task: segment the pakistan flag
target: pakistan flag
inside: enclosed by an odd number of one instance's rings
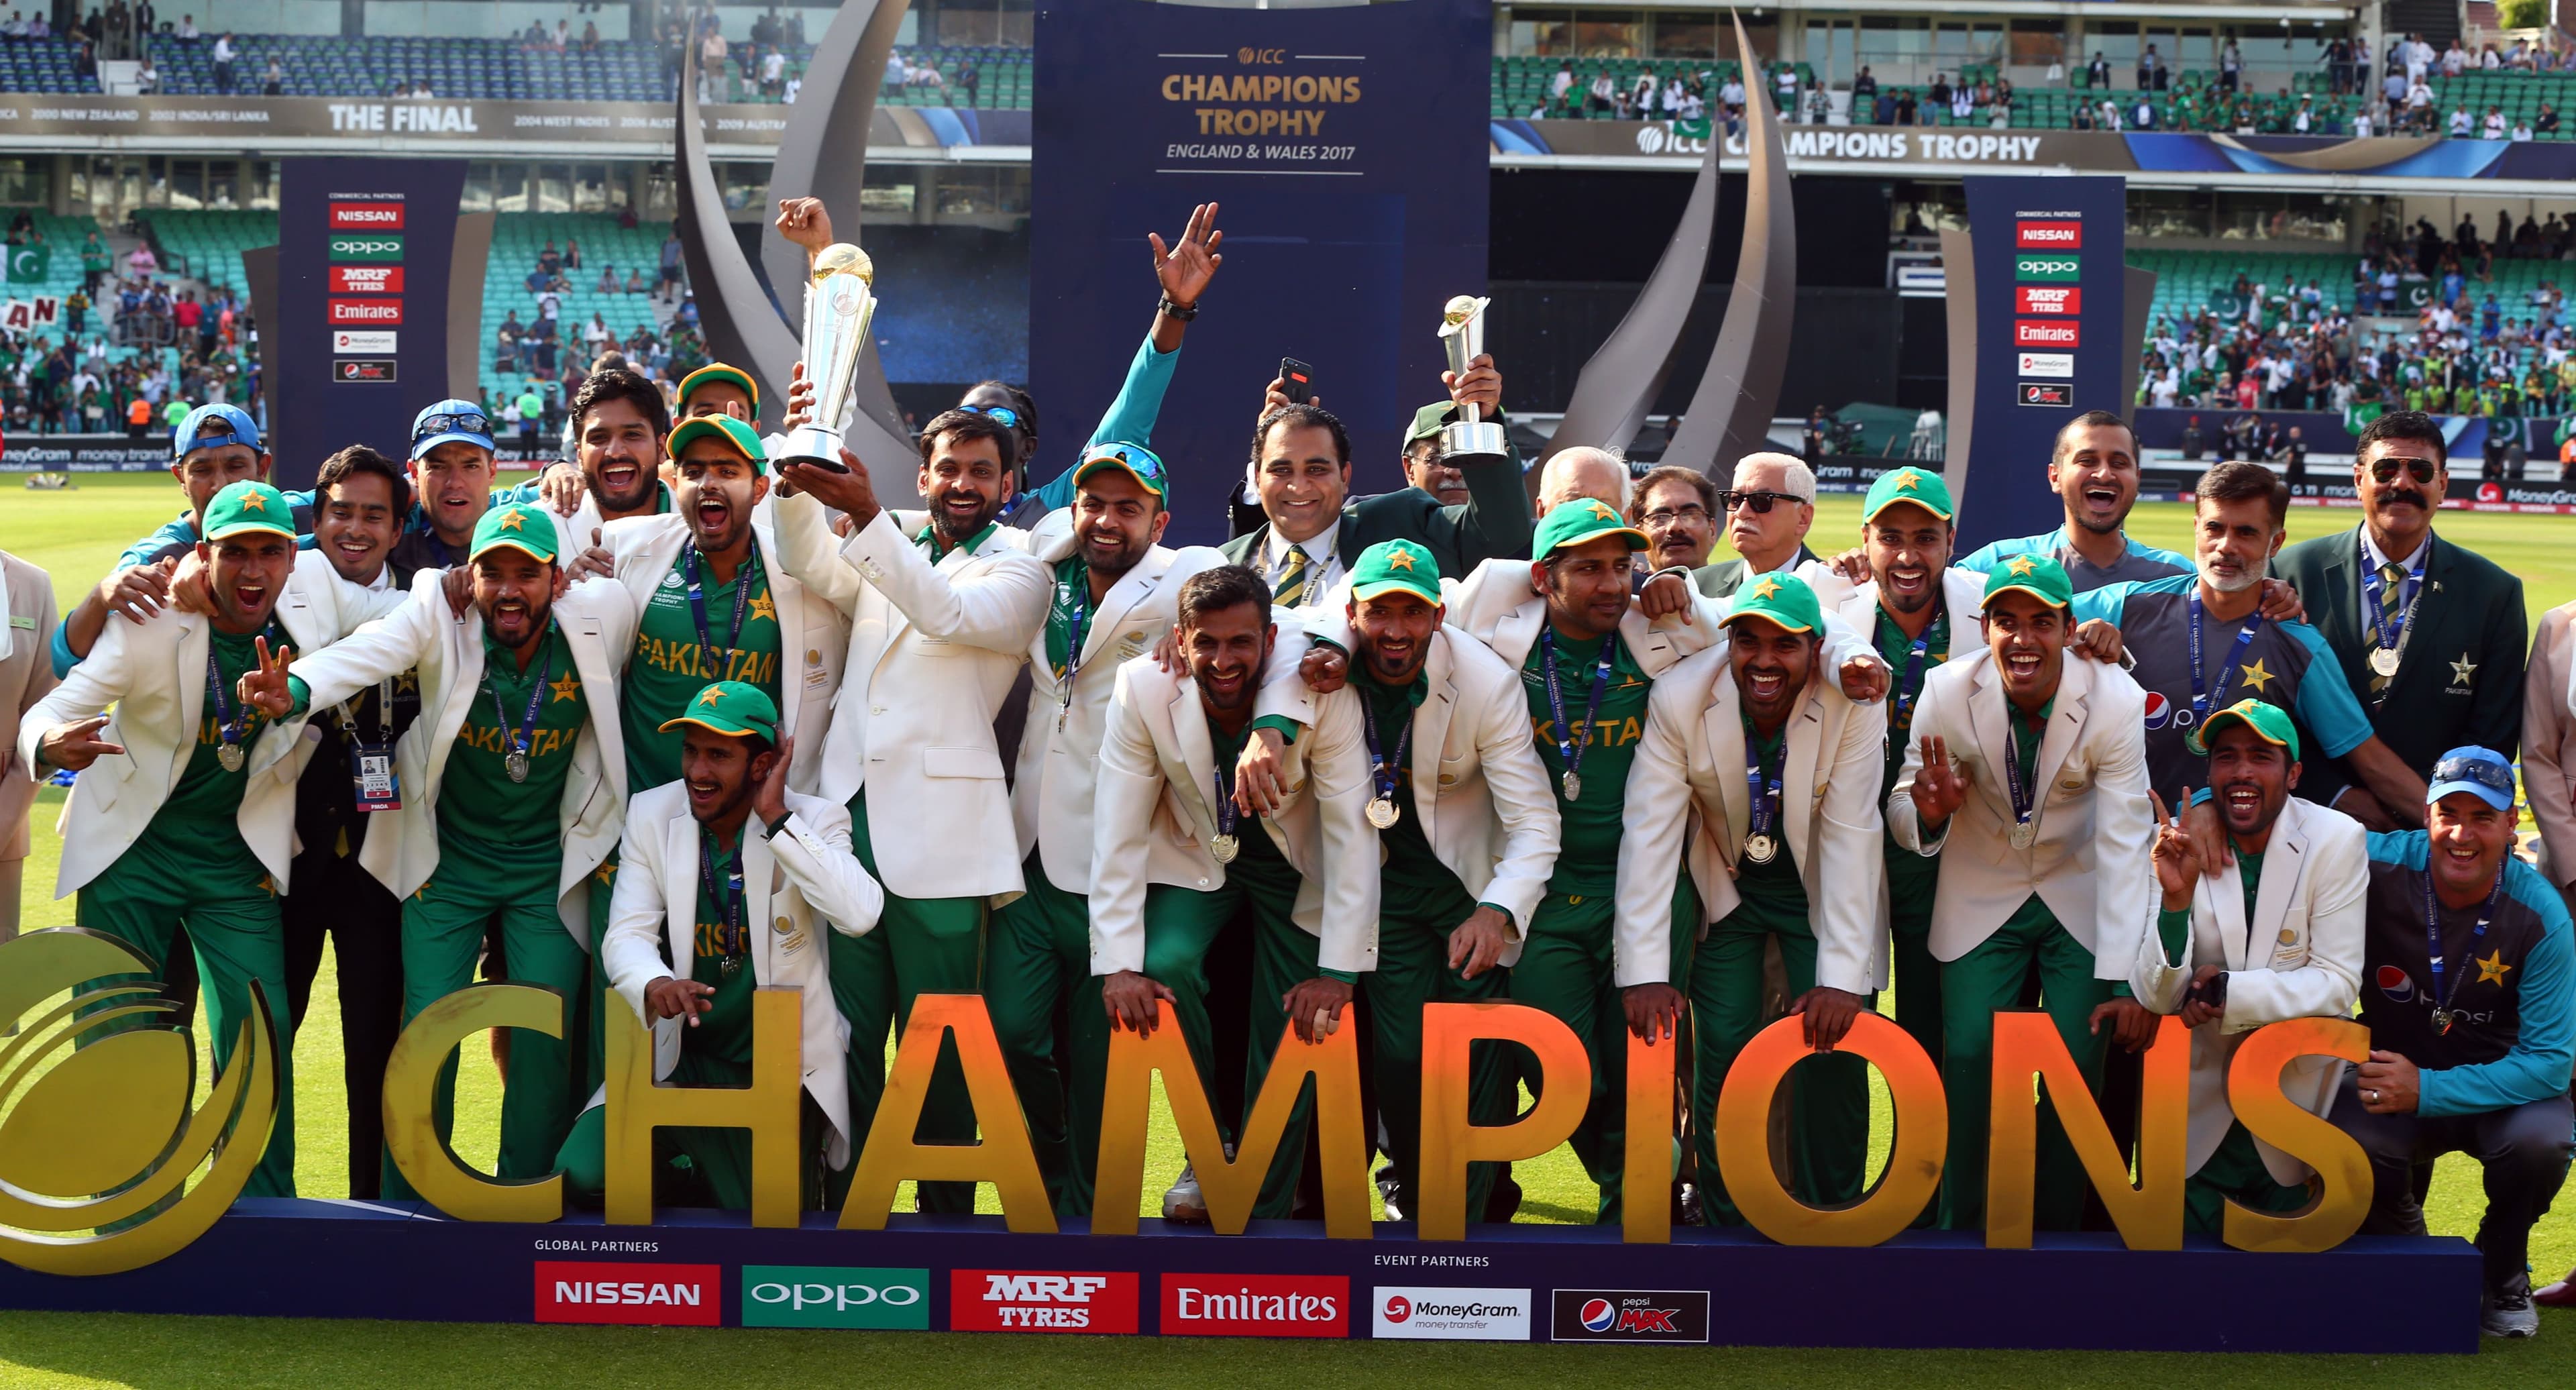
[[[7,284],[40,284],[49,280],[50,260],[50,247],[42,243],[13,244],[7,248]]]

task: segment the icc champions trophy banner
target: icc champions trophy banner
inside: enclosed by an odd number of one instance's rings
[[[408,456],[407,424],[420,406],[449,395],[450,272],[465,165],[461,160],[302,158],[282,162],[276,312],[263,317],[262,332],[274,335],[275,374],[269,383],[271,445],[282,486],[308,486],[325,455],[349,444],[364,443],[398,459]],[[471,339],[479,334],[480,297],[453,329]]]
[[[2040,483],[2059,428],[2086,409],[2106,409],[2124,413],[2124,180],[2116,177],[1970,176],[1965,181],[1973,255],[1973,346],[1967,362],[1958,361],[1959,335],[1953,328],[1954,373],[1965,369],[1973,379],[1972,426],[1966,460],[1952,457],[1947,469],[1960,506],[1959,545],[1963,552],[1999,538],[2048,532],[2061,522],[2059,500]]]
[[[1152,230],[1172,239],[1198,202],[1220,202],[1226,268],[1188,335],[1179,387],[1167,399],[1151,443],[1179,476],[1173,543],[1221,539],[1224,491],[1241,478],[1261,389],[1288,356],[1313,365],[1317,394],[1351,429],[1358,492],[1397,488],[1401,429],[1419,405],[1442,398],[1441,308],[1454,295],[1484,293],[1487,243],[1487,126],[1480,105],[1455,98],[1487,86],[1492,17],[1484,0],[1428,0],[1326,9],[1256,10],[1092,0],[1038,12],[1033,174],[1031,375],[1034,393],[1049,405],[1048,439],[1083,439],[1117,390],[1127,363],[1114,325],[1148,326],[1155,291],[1144,236]],[[1068,446],[1037,462],[1036,475],[1049,478],[1074,461]]]

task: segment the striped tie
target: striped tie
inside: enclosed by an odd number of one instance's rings
[[[1310,560],[1302,546],[1293,546],[1274,591],[1274,604],[1279,607],[1294,608],[1300,606],[1306,591]]]
[[[2383,633],[2399,631],[2404,618],[2404,582],[2408,573],[2404,567],[2394,562],[2383,563],[2379,571],[2382,584],[2378,630]],[[2375,695],[2385,691],[2393,677],[2375,672],[2370,676],[2369,691]]]

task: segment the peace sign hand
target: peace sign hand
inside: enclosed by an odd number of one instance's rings
[[[2152,853],[2165,911],[2181,911],[2190,905],[2195,882],[2202,871],[2201,855],[2193,834],[2178,817],[2170,816],[2166,804],[2151,789],[2149,794],[2157,825]],[[2177,807],[2189,805],[2188,788],[2178,791]]]
[[[108,722],[109,716],[102,714],[57,726],[45,735],[39,745],[38,761],[43,766],[78,772],[87,768],[101,755],[122,755],[126,750],[120,745],[97,738],[98,733]]]
[[[1183,309],[1194,307],[1223,261],[1219,249],[1223,234],[1214,227],[1219,204],[1209,203],[1195,207],[1177,245],[1167,246],[1158,233],[1148,233],[1156,275],[1166,298]]]
[[[293,712],[293,695],[289,682],[290,648],[279,647],[273,655],[265,637],[257,639],[258,668],[243,674],[237,682],[236,696],[246,707],[255,709],[272,721],[285,719]]]
[[[1921,823],[1926,831],[1936,832],[1964,802],[1968,784],[1966,773],[1952,765],[1947,752],[1945,739],[1936,735],[1927,735],[1920,741],[1921,763],[1909,788]]]

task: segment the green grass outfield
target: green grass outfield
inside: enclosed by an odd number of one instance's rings
[[[503,1366],[524,1383],[633,1384],[650,1377],[754,1385],[802,1383],[847,1364],[868,1364],[871,1382],[1028,1384],[1088,1375],[1135,1385],[1311,1385],[1320,1376],[1370,1375],[1424,1383],[1545,1384],[1605,1372],[1646,1384],[1717,1383],[2080,1385],[2215,1374],[2287,1387],[2398,1384],[2459,1372],[2402,1358],[2258,1357],[2225,1360],[2112,1354],[1621,1349],[1453,1344],[1169,1341],[1140,1346],[1124,1339],[897,1334],[483,1326],[0,1313],[0,1385],[484,1384]],[[103,574],[121,548],[175,514],[181,499],[165,475],[83,475],[71,492],[26,492],[21,474],[0,472],[0,547],[49,569],[64,607]],[[345,1126],[334,990],[321,983],[295,1049],[299,1192],[345,1197]],[[2530,615],[2576,597],[2576,518],[2463,513],[2444,518],[2444,533],[2525,577]],[[2551,1312],[2536,1343],[2489,1346],[2474,1372],[2497,1385],[2576,1380],[2576,1318]],[[499,1086],[483,1049],[467,1047],[458,1091],[457,1151],[488,1170],[497,1144]],[[1514,1169],[1527,1194],[1522,1220],[1587,1220],[1593,1192],[1566,1148]],[[53,900],[60,791],[40,798],[23,912],[28,928],[69,924],[72,904]],[[2428,1208],[2435,1231],[2470,1235],[2481,1207],[2474,1166],[2456,1157],[2442,1165]],[[2576,1261],[2576,1195],[2534,1232],[2536,1276],[2551,1279]],[[2187,549],[2190,512],[2178,504],[2143,504],[2132,529],[2149,543]],[[1147,1214],[1182,1157],[1160,1107],[1148,1151]],[[1831,496],[1819,504],[1818,548],[1832,549],[1857,531],[1857,498]],[[2352,525],[2351,510],[2295,508],[2290,519],[2293,540]],[[1873,1150],[1883,1159],[1891,1125],[1876,1078]]]

